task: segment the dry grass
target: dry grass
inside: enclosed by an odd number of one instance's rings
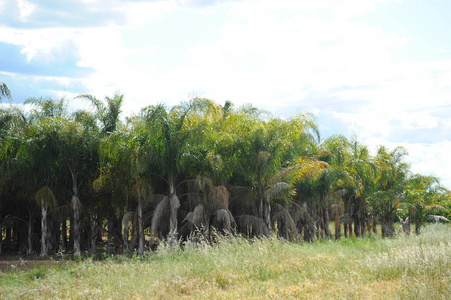
[[[451,227],[443,225],[435,225],[427,227],[420,236],[401,236],[395,239],[383,239],[376,237],[361,239],[344,239],[338,242],[322,241],[314,244],[300,243],[289,243],[274,238],[250,241],[240,238],[220,238],[219,243],[213,246],[202,243],[187,243],[183,249],[165,245],[156,253],[143,258],[114,257],[100,262],[88,259],[78,263],[65,263],[57,265],[43,266],[27,271],[15,271],[0,274],[0,298],[13,299],[19,298],[30,299],[93,299],[166,299],[170,298],[185,299],[331,299],[447,299],[451,293],[451,240]]]

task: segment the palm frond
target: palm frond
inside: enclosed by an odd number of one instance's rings
[[[219,209],[217,210],[216,210],[213,217],[213,220],[210,225],[219,231],[222,231],[226,233],[231,233],[233,228],[237,225],[231,213],[228,209]]]
[[[430,215],[427,217],[430,221],[437,222],[442,221],[446,222],[450,222],[450,220],[443,216],[437,215]]]
[[[272,219],[272,223],[274,224],[274,228],[277,228],[279,236],[280,236],[288,240],[294,240],[297,238],[298,230],[295,223],[288,210],[287,209],[283,209],[276,213],[275,213]]]
[[[193,211],[188,213],[182,222],[189,222],[195,226],[199,228],[203,225],[204,215],[204,209],[202,205],[200,204],[198,205],[197,205]]]
[[[57,207],[57,202],[53,192],[48,186],[43,186],[36,192],[35,197],[36,202],[43,207],[48,208],[53,208]]]
[[[257,217],[252,215],[244,215],[235,217],[235,220],[237,224],[237,228],[238,232],[248,237],[262,237],[270,235],[270,231],[268,227],[264,222],[264,221]]]
[[[268,199],[273,199],[273,198],[281,195],[282,194],[288,194],[292,187],[290,184],[283,182],[279,182],[274,185],[267,190],[266,193],[268,197]]]
[[[169,197],[165,196],[158,204],[155,209],[152,217],[151,224],[151,237],[158,237],[157,232],[164,215],[166,214],[169,209]]]
[[[74,98],[77,99],[84,99],[89,101],[100,111],[104,110],[104,104],[98,99],[94,96],[90,94],[82,94]]]
[[[220,209],[228,209],[229,205],[230,194],[225,186],[218,186],[214,188],[213,189],[209,195],[209,200],[211,204],[213,210]]]
[[[0,104],[2,98],[5,97],[10,100],[11,100],[11,93],[8,87],[5,83],[1,82],[0,83]]]

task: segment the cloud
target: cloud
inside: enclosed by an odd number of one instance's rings
[[[77,66],[79,55],[75,46],[72,43],[68,42],[65,44],[61,44],[56,48],[51,49],[48,53],[42,52],[35,53],[32,58],[28,60],[24,52],[22,47],[11,44],[0,43],[0,51],[2,54],[0,57],[0,64],[4,72],[16,73],[25,75],[38,76],[69,77],[83,77],[89,75],[91,69]]]
[[[1,22],[7,26],[17,28],[34,28],[69,27],[79,27],[102,26],[113,24],[125,24],[125,18],[118,8],[122,7],[123,1],[106,1],[102,0],[98,1],[94,0],[90,1],[70,0],[63,1],[41,0],[28,1],[26,0],[19,0],[15,1],[9,0],[1,2],[0,9],[0,15],[2,18]]]

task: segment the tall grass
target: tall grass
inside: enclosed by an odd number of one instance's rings
[[[101,261],[87,259],[81,262],[69,262],[56,266],[46,266],[26,271],[16,271],[0,274],[0,298],[13,299],[17,298],[34,299],[78,299],[82,298],[109,299],[166,299],[170,298],[191,299],[264,299],[268,298],[285,299],[448,299],[451,294],[451,228],[446,225],[429,225],[420,236],[401,236],[394,239],[384,239],[375,236],[361,239],[343,239],[339,241],[322,240],[315,244],[303,243],[291,243],[275,238],[250,241],[239,237],[219,237],[217,243],[211,245],[200,239],[193,239],[180,247],[164,242],[156,253],[150,253],[143,257],[130,258],[117,256]]]

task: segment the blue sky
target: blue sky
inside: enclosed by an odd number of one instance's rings
[[[91,93],[101,98],[118,90],[125,94],[124,112],[128,115],[147,105],[163,102],[170,106],[194,96],[210,97],[220,103],[230,99],[236,106],[251,103],[280,117],[287,117],[302,112],[310,112],[316,115],[323,137],[335,134],[355,135],[373,150],[379,145],[407,147],[413,172],[440,177],[443,184],[451,189],[451,156],[447,154],[451,148],[451,87],[451,2],[446,0],[427,1],[411,0],[321,0],[315,1],[259,0],[212,1],[201,0],[147,1],[105,0],[0,0],[0,80],[8,85],[13,95],[13,102],[18,105],[31,96],[66,97],[70,99],[81,93]],[[74,106],[83,105],[72,100]]]

